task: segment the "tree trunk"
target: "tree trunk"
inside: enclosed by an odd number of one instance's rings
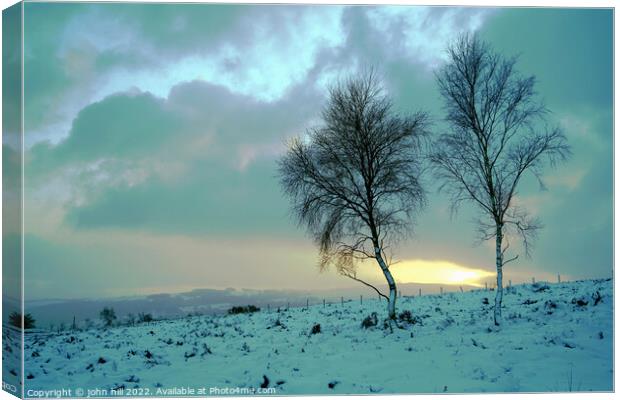
[[[381,254],[380,248],[377,245],[375,248],[375,256],[378,263],[385,277],[388,284],[389,289],[388,312],[388,318],[392,320],[396,320],[396,310],[395,312],[397,290],[395,282],[393,277],[390,271]]]
[[[494,315],[494,321],[495,325],[500,325],[501,319],[501,308],[503,296],[503,286],[502,281],[503,277],[502,274],[503,262],[502,245],[503,235],[502,228],[502,224],[496,224],[496,258],[497,280],[496,294],[495,298]]]

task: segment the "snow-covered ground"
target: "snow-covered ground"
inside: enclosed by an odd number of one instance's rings
[[[415,323],[403,322],[391,332],[381,327],[386,303],[373,300],[360,305],[358,301],[285,310],[236,315],[192,317],[133,326],[56,334],[30,333],[26,334],[25,358],[26,391],[74,388],[109,390],[115,388],[140,388],[141,394],[162,395],[162,390],[185,387],[249,388],[270,387],[278,394],[473,392],[562,391],[613,391],[613,281],[596,281],[515,286],[505,294],[504,325],[497,331],[492,326],[493,291],[476,291],[398,299],[398,311],[410,310]],[[373,311],[379,315],[379,327],[361,329],[361,321]],[[314,324],[320,324],[320,333],[310,334]]]

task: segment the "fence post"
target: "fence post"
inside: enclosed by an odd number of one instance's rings
[[[462,286],[460,286],[460,290],[462,294],[464,291]]]
[[[341,297],[341,306],[345,305],[344,304],[344,301],[342,295]]]
[[[440,295],[443,295],[443,287],[440,286]]]
[[[325,299],[323,299],[323,306],[325,309],[326,304]]]
[[[307,299],[306,304],[306,310],[310,309],[309,308],[309,299]]]
[[[422,294],[422,291],[420,287],[419,289],[419,296],[423,295]]]
[[[489,283],[485,282],[485,291],[488,291],[488,284]]]
[[[557,279],[558,279],[558,283],[561,283],[561,278],[560,274],[558,274]]]
[[[535,284],[535,277],[532,277],[532,284]]]
[[[512,283],[510,279],[509,281],[509,287],[511,288],[512,287]]]
[[[267,304],[267,310],[269,314],[270,311],[270,304]]]
[[[362,295],[360,295],[360,305],[364,304],[363,303]]]

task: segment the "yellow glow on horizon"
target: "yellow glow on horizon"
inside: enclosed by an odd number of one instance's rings
[[[463,266],[450,261],[438,260],[419,260],[405,260],[392,266],[391,269],[396,280],[401,283],[416,283],[461,285],[482,286],[484,278],[488,278],[494,276],[493,272],[480,269]]]

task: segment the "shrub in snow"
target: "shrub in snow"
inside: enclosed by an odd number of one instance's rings
[[[81,339],[77,340],[75,336],[71,336],[67,338],[63,341],[66,343],[73,343],[77,341],[82,341]]]
[[[535,292],[542,292],[550,289],[549,285],[543,283],[537,282],[533,284],[532,285],[532,290]]]
[[[184,354],[184,357],[186,361],[190,358],[192,358],[196,356],[197,349],[194,347],[191,352],[186,351]]]
[[[22,328],[22,313],[14,312],[9,315],[9,324],[13,326],[18,328]],[[30,329],[35,328],[35,319],[28,313],[23,316],[23,329]]]
[[[522,318],[521,314],[519,313],[513,312],[508,315],[508,319],[513,320]]]
[[[321,333],[321,328],[320,324],[314,324],[312,328],[310,334],[312,335],[316,334]]]
[[[564,339],[563,344],[562,342],[563,346],[567,348],[572,349],[577,347],[575,343],[571,341],[565,340]]]
[[[237,314],[248,313],[252,313],[260,311],[260,308],[257,307],[253,305],[249,305],[247,306],[234,306],[228,310],[228,314]]]
[[[100,313],[100,317],[103,322],[105,326],[112,326],[114,322],[117,318],[114,309],[112,308],[105,307]]]
[[[412,315],[411,311],[407,310],[405,310],[398,315],[398,318],[400,322],[411,324],[411,325],[418,324],[422,325],[422,320],[420,317]]]
[[[281,322],[280,318],[277,318],[275,322],[274,322],[272,327],[276,328],[277,327],[282,327],[280,328],[284,329],[287,327]],[[268,326],[267,329],[268,329],[272,328]]]
[[[377,314],[378,313],[374,312],[369,316],[368,316],[362,321],[361,326],[365,329],[366,329],[377,326],[378,324],[378,319]]]
[[[138,322],[141,323],[145,323],[152,322],[154,319],[151,313],[139,313],[138,316]]]
[[[333,381],[328,383],[328,388],[330,389],[334,389],[335,387],[339,382],[340,381]]]
[[[594,300],[594,306],[598,305],[599,303],[602,299],[602,297],[599,291],[597,291],[592,295],[592,299]]]
[[[411,313],[409,310],[404,310],[406,311],[401,312],[398,316],[399,321],[404,322],[410,322],[412,318],[412,314]]]
[[[455,320],[451,317],[447,317],[446,319],[440,322],[439,323],[437,326],[437,330],[443,330],[455,323]]]
[[[212,352],[209,346],[205,343],[204,342],[202,346],[203,348],[203,352],[201,354],[203,357],[207,355],[208,354],[212,354]]]
[[[544,305],[544,307],[547,311],[547,314],[552,314],[554,309],[556,309],[558,306],[559,305],[555,302],[551,300],[547,300]]]
[[[588,305],[588,300],[582,297],[583,298],[575,299],[577,298],[573,298],[571,302],[576,305],[580,307],[583,307]]]

